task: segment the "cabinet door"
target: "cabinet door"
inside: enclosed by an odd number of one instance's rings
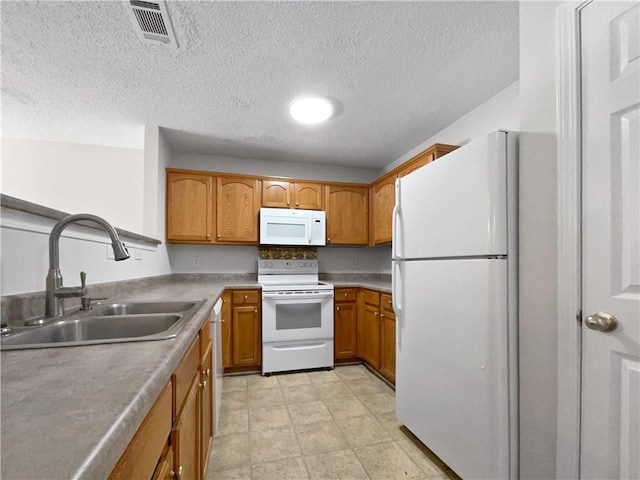
[[[222,297],[222,301],[223,301],[221,313],[221,318],[222,326],[221,324],[222,342],[222,358],[223,368],[227,368],[233,366],[232,353],[233,349],[231,335],[232,312],[231,297],[231,291],[224,291]]]
[[[327,218],[326,224],[327,244],[362,245],[367,245],[369,236],[368,221],[368,189],[356,187],[328,186],[326,210]]]
[[[212,383],[215,375],[212,370],[212,344],[210,341],[203,355],[200,371],[201,380],[200,384],[201,388],[201,415],[200,450],[201,478],[205,479],[207,470],[209,457],[213,441],[213,396]],[[207,324],[205,328],[210,328]]]
[[[212,241],[213,229],[213,179],[210,175],[193,173],[193,174],[167,172],[166,208],[166,231],[167,241],[189,241],[208,242]]]
[[[281,208],[290,208],[291,200],[291,186],[290,182],[278,181],[262,180],[262,207]]]
[[[153,476],[151,480],[172,480],[176,478],[174,470],[174,462],[173,447],[169,444],[160,459],[157,466]]]
[[[217,212],[216,216],[217,224],[217,231],[216,240],[220,242],[241,243],[258,243],[258,216],[260,205],[260,193],[258,189],[258,180],[249,178],[235,177],[217,177]]]
[[[178,419],[175,427],[173,431],[173,442],[175,459],[174,464],[174,471],[184,479],[200,479],[200,430],[199,413],[200,407],[199,403],[200,377],[196,375],[190,389],[181,415]]]
[[[391,242],[392,238],[392,213],[395,202],[395,175],[383,181],[372,186],[372,209],[373,213],[372,218],[372,242],[374,245]]]
[[[311,210],[322,210],[322,200],[323,186],[319,184],[299,182],[294,183],[294,192],[295,208]]]
[[[381,347],[380,370],[383,375],[391,382],[395,384],[396,347],[396,319],[393,311],[386,310],[382,310],[381,315]]]
[[[335,307],[334,328],[334,355],[336,359],[345,358],[353,358],[357,356],[357,309],[355,303],[337,303]]]
[[[234,305],[232,315],[233,366],[253,366],[261,364],[261,331],[259,309],[257,305],[239,306]]]
[[[364,304],[363,311],[363,351],[362,355],[363,359],[373,367],[379,370],[380,364],[380,317],[378,307],[367,304]]]

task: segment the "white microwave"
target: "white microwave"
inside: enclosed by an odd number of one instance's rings
[[[260,208],[260,245],[303,245],[320,246],[325,245],[326,229],[325,212],[321,211],[268,208]]]

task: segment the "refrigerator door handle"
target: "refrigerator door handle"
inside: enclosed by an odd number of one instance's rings
[[[392,259],[398,258],[397,247],[399,242],[398,227],[398,219],[401,212],[400,197],[400,177],[395,182],[395,204],[392,213]]]
[[[401,333],[402,313],[402,308],[399,300],[400,296],[400,291],[398,288],[398,284],[399,282],[397,278],[400,274],[400,268],[401,262],[393,260],[392,263],[392,304],[394,311],[396,315],[396,342],[398,347],[402,346],[401,345]]]

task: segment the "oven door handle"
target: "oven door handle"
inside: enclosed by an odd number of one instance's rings
[[[326,341],[321,343],[305,344],[290,345],[276,346],[271,346],[272,350],[277,351],[305,350],[312,349],[322,348],[326,346]]]
[[[333,297],[333,292],[320,293],[306,294],[291,294],[269,293],[264,293],[263,291],[262,298],[265,299],[271,299],[292,300],[315,299],[320,299],[329,298]]]

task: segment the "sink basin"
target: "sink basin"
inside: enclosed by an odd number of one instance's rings
[[[149,314],[164,313],[181,313],[190,310],[198,303],[194,301],[164,301],[162,302],[136,302],[116,303],[94,307],[94,314],[103,316],[120,315]]]
[[[1,350],[54,347],[169,339],[175,337],[182,329],[187,320],[197,311],[204,301],[194,301],[132,302],[117,303],[100,306],[89,312],[74,315],[56,320],[39,327],[32,328],[1,338]]]

